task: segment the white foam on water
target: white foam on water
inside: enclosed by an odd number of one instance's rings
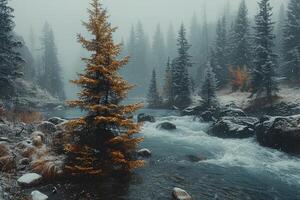
[[[166,117],[158,118],[156,123],[147,123],[143,126],[142,131],[146,138],[158,138],[171,144],[180,144],[183,146],[190,147],[197,151],[197,148],[204,149],[210,152],[213,156],[207,160],[202,162],[216,165],[224,167],[242,167],[254,173],[270,173],[280,179],[288,183],[300,185],[300,158],[294,157],[274,149],[266,148],[259,145],[254,138],[246,139],[223,139],[210,136],[205,133],[208,130],[209,124],[202,123],[192,117],[182,117],[172,116],[170,117]],[[158,130],[156,127],[160,122],[171,122],[177,126],[177,131],[172,131]]]

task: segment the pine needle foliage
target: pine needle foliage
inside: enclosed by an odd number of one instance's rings
[[[72,82],[82,87],[78,100],[68,102],[71,107],[76,107],[86,111],[86,116],[70,121],[68,125],[69,129],[69,133],[72,139],[65,146],[65,150],[68,157],[66,167],[67,172],[76,175],[102,175],[117,171],[128,172],[132,169],[143,166],[143,161],[134,159],[133,153],[136,149],[139,142],[144,139],[133,136],[139,132],[141,126],[132,119],[132,113],[141,107],[141,104],[121,105],[121,101],[125,98],[128,92],[133,86],[128,83],[118,74],[118,70],[128,62],[128,57],[118,59],[121,52],[121,45],[113,43],[113,34],[116,30],[108,21],[108,17],[107,10],[103,9],[100,0],[92,0],[91,9],[88,9],[89,17],[89,21],[83,23],[92,36],[92,39],[86,39],[82,35],[78,35],[78,40],[86,50],[90,52],[91,56],[82,60],[87,64],[84,73],[79,74],[79,79]]]

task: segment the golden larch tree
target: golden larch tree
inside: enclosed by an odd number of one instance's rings
[[[141,104],[122,105],[121,102],[126,97],[128,92],[133,86],[128,83],[118,74],[118,70],[128,62],[128,57],[121,59],[119,57],[121,50],[121,44],[115,44],[112,35],[116,30],[108,21],[108,15],[106,9],[104,9],[98,0],[92,0],[91,9],[88,9],[89,17],[89,22],[83,23],[91,35],[93,39],[86,39],[82,35],[78,35],[78,40],[86,50],[91,53],[90,57],[81,59],[86,63],[85,71],[79,75],[79,79],[71,82],[79,85],[82,89],[77,100],[67,102],[72,107],[76,107],[86,111],[86,115],[78,119],[72,120],[68,123],[68,130],[66,134],[68,141],[65,146],[65,151],[68,157],[66,167],[66,171],[72,174],[83,174],[98,175],[107,174],[113,171],[118,170],[128,172],[132,169],[143,166],[143,161],[136,159],[134,155],[138,144],[144,139],[134,136],[140,129],[140,125],[135,122],[132,117],[132,113],[141,107]]]

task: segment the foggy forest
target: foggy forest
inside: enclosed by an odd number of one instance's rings
[[[300,0],[74,0],[0,0],[0,200],[187,200],[300,200]]]

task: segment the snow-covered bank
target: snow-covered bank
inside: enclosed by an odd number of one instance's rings
[[[55,107],[63,105],[64,103],[59,100],[59,99],[52,96],[47,92],[35,84],[24,80],[25,79],[17,79],[14,84],[15,86],[15,93],[19,95],[17,97],[6,102],[3,102],[8,109],[12,109],[10,107],[16,106],[18,110],[22,110],[22,109],[26,110],[31,109],[54,109]],[[0,103],[1,105],[1,101],[0,99]]]
[[[221,105],[227,105],[233,103],[237,106],[244,109],[249,106],[250,102],[251,102],[252,98],[248,98],[252,95],[248,92],[242,92],[238,91],[234,92],[231,91],[231,88],[227,88],[219,91],[218,92],[218,98]],[[300,88],[298,87],[292,87],[284,84],[280,86],[279,98],[280,97],[279,101],[289,103],[299,104],[300,106]]]

